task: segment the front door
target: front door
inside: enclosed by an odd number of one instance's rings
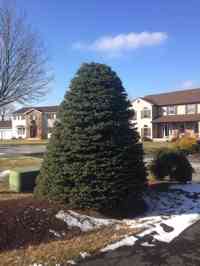
[[[33,120],[31,121],[30,130],[30,138],[36,138],[37,136],[37,126],[35,121]]]

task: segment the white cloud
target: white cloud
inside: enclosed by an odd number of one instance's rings
[[[191,80],[186,80],[182,82],[181,87],[182,88],[191,88],[195,87],[195,85],[193,81]]]
[[[77,49],[84,50],[88,50],[100,52],[113,53],[119,53],[119,54],[125,51],[133,50],[148,46],[152,46],[161,44],[162,43],[167,40],[168,36],[167,33],[161,32],[144,32],[138,33],[130,32],[132,33],[125,34],[121,34],[114,36],[107,36],[101,37],[92,42],[88,43],[75,43],[73,47]]]

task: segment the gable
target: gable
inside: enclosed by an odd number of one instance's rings
[[[149,101],[143,98],[138,98],[133,101],[132,102],[133,109],[135,107],[142,106],[140,107],[144,106],[142,107],[147,107],[151,108],[153,104]]]

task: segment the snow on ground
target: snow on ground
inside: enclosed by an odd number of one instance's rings
[[[70,227],[77,226],[83,231],[87,231],[104,226],[118,224],[116,225],[124,224],[131,228],[137,228],[141,229],[141,232],[133,236],[124,236],[124,238],[117,242],[103,248],[101,251],[104,252],[118,248],[122,246],[131,246],[137,243],[143,246],[148,246],[150,247],[156,245],[156,241],[159,241],[169,243],[191,225],[200,220],[200,184],[188,184],[184,185],[181,184],[177,185],[172,185],[164,191],[159,191],[155,189],[150,189],[145,193],[144,198],[148,206],[148,211],[141,217],[133,219],[116,220],[110,219],[99,219],[85,215],[81,215],[72,211],[65,212],[61,211],[56,215],[56,217],[65,221]]]
[[[3,170],[5,171],[1,171],[0,174],[0,181],[4,181],[5,179],[5,178],[9,177],[10,171],[11,170]]]
[[[96,218],[85,215],[82,215],[70,210],[66,212],[60,210],[56,216],[57,218],[62,220],[68,224],[69,228],[76,227],[80,228],[83,232],[89,231],[95,229],[97,229],[103,226],[107,226],[109,225],[116,224],[117,222],[117,220],[109,219]]]
[[[144,198],[149,207],[147,212],[143,215],[145,216],[135,219],[129,219],[123,220],[127,225],[134,228],[143,228],[144,230],[140,233],[134,236],[137,240],[133,242],[133,246],[137,241],[143,246],[154,246],[156,241],[160,241],[162,242],[169,243],[175,238],[179,236],[183,231],[196,222],[200,220],[200,184],[189,184],[185,185],[174,185],[170,186],[169,191],[159,192],[154,189],[148,191]],[[130,241],[132,240],[131,236],[127,237],[116,243],[108,246],[102,250],[102,252],[106,251],[111,250],[115,247],[126,246],[130,245]],[[148,237],[148,240],[145,239]]]
[[[139,239],[133,236],[128,236],[130,237],[125,237],[125,238],[117,242],[110,245],[109,245],[101,250],[103,252],[109,251],[110,250],[114,250],[122,246],[131,246],[135,244],[135,242]]]

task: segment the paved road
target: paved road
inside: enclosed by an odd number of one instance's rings
[[[155,247],[146,247],[140,246],[139,241],[134,246],[130,247],[124,247],[114,251],[105,254],[101,254],[96,257],[86,260],[77,265],[84,266],[191,266],[200,265],[200,221],[184,232],[177,238],[169,244],[158,242]]]
[[[46,148],[46,146],[44,145],[0,145],[0,156],[10,156],[23,155],[40,154],[45,152]]]

